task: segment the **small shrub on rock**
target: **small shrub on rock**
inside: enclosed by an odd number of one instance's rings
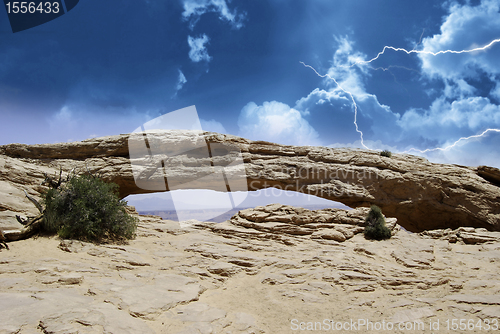
[[[391,151],[387,150],[384,150],[380,152],[380,155],[382,156],[389,157],[389,159],[392,155]]]
[[[385,223],[385,219],[380,208],[378,206],[372,205],[368,214],[365,220],[365,227],[364,234],[365,238],[369,239],[380,240],[389,239],[391,236],[391,231],[386,227]]]
[[[116,241],[134,238],[137,225],[138,218],[129,215],[125,210],[126,202],[119,199],[116,193],[117,185],[113,183],[107,183],[100,179],[91,175],[73,176],[67,183],[56,189],[50,189],[45,193],[43,201],[45,205],[43,231],[58,233],[60,237],[93,242]]]

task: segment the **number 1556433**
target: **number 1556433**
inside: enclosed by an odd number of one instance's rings
[[[39,13],[52,14],[50,13],[56,14],[60,12],[60,6],[59,2],[6,2],[6,6],[8,14],[19,14],[17,13],[24,14],[30,14]]]

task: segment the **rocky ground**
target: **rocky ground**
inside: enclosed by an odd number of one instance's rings
[[[317,332],[327,332],[333,320],[338,332],[381,333],[424,332],[428,333],[499,332],[500,320],[500,234],[479,229],[438,230],[415,235],[399,228],[394,219],[387,219],[394,235],[387,241],[368,241],[363,236],[362,222],[367,209],[345,211],[338,209],[315,211],[278,205],[243,210],[229,221],[220,224],[210,223],[165,221],[153,216],[142,216],[137,238],[126,245],[97,245],[48,237],[41,237],[9,243],[10,250],[0,250],[0,333],[285,333],[308,332],[316,326]],[[460,331],[460,319],[464,319],[469,329]],[[457,330],[451,330],[456,318]]]

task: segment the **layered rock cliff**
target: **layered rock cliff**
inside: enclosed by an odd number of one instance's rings
[[[235,136],[204,132],[203,140],[212,148],[209,158],[196,151],[177,150],[174,159],[168,160],[165,154],[153,155],[150,159],[167,163],[163,169],[165,175],[157,169],[148,174],[145,182],[156,182],[174,176],[181,186],[183,180],[191,182],[184,183],[185,188],[213,188],[209,176],[214,166],[225,166],[229,156],[240,150],[243,164],[225,169],[226,176],[252,190],[272,187],[305,193],[340,202],[351,207],[364,207],[374,204],[380,206],[385,215],[398,218],[398,223],[407,229],[414,231],[442,228],[457,228],[463,226],[500,230],[500,169],[485,166],[475,167],[432,163],[423,158],[404,154],[394,154],[390,157],[382,157],[376,151],[289,146],[259,141],[252,141]],[[106,180],[116,182],[120,187],[120,196],[157,191],[140,188],[134,178],[130,160],[143,167],[146,173],[150,161],[129,154],[129,135],[124,134],[115,136],[90,139],[81,142],[35,145],[12,144],[0,146],[0,219],[3,228],[16,228],[15,214],[35,214],[36,210],[30,202],[24,198],[24,189],[33,196],[39,196],[44,187],[40,185],[45,173],[56,176],[61,167],[64,176],[73,169],[88,170],[98,174]],[[166,131],[147,134],[149,141],[157,147],[176,148],[197,141],[200,134],[184,131]],[[164,188],[173,187],[167,183]],[[203,182],[195,181],[204,178]]]

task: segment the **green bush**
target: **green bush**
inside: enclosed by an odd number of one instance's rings
[[[365,220],[365,228],[364,232],[365,238],[378,240],[389,239],[391,236],[391,231],[386,227],[385,223],[385,219],[380,208],[378,206],[372,205],[368,214]]]
[[[383,156],[387,157],[391,157],[392,155],[391,151],[387,150],[384,150],[380,152],[380,155]]]
[[[49,189],[45,194],[43,199],[46,207],[44,213],[44,223],[42,227],[47,232],[58,233],[60,237],[94,242],[115,241],[134,238],[138,219],[127,214],[125,210],[126,202],[119,199],[116,193],[118,185],[111,183],[107,183],[98,178],[91,175],[73,176],[64,186],[54,189]]]

